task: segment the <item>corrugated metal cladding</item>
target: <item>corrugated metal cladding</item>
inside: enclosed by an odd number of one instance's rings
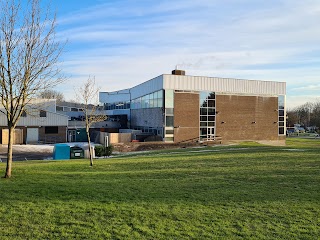
[[[130,93],[124,93],[120,91],[118,92],[111,92],[113,93],[101,92],[99,94],[99,102],[104,103],[110,103],[121,102],[130,101]]]
[[[46,112],[46,117],[32,116],[27,114],[27,116],[25,117],[21,117],[18,122],[17,126],[38,126],[36,127],[43,126],[68,126],[68,116],[58,114],[49,112]],[[3,114],[0,118],[0,125],[2,126],[6,126],[5,119],[6,119],[4,115]]]
[[[124,89],[122,90],[111,92],[99,92],[99,101],[102,103],[121,102],[124,101],[130,101],[130,90],[128,89]]]
[[[229,93],[247,94],[276,95],[286,95],[286,83],[284,82],[265,81],[257,80],[247,80],[226,78],[206,77],[189,76],[173,75],[163,75],[163,88],[166,89],[189,90],[204,91],[209,91]]]
[[[131,91],[131,99],[134,99],[148,94],[159,90],[163,89],[163,75],[161,75],[148,81],[131,88],[130,93]]]

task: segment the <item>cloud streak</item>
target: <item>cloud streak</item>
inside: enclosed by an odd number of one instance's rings
[[[286,81],[288,88],[288,96],[297,94],[297,88],[301,91],[307,91],[305,84],[315,87],[319,79],[320,32],[317,25],[320,21],[320,2],[311,0],[301,1],[294,0],[270,1],[258,4],[248,0],[235,0],[219,1],[209,0],[191,1],[187,0],[167,1],[139,1],[123,0],[121,1],[110,1],[70,13],[59,18],[60,27],[58,34],[59,39],[69,38],[69,44],[64,57],[64,71],[71,76],[70,80],[80,82],[85,80],[88,75],[95,75],[97,83],[101,86],[104,91],[111,91],[130,87],[163,73],[169,73],[176,65],[186,70],[187,74],[254,79]],[[317,97],[315,92],[309,92],[313,97]]]

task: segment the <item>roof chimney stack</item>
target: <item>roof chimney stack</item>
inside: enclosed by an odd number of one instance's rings
[[[185,71],[184,70],[180,70],[176,69],[172,71],[172,75],[185,75]]]

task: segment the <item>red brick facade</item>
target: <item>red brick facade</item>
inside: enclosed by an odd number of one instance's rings
[[[246,96],[230,95],[216,95],[216,136],[221,136],[223,140],[278,140],[278,99],[277,97]]]
[[[199,138],[199,93],[182,93],[176,92],[174,96],[174,128],[175,126],[174,133],[174,142],[178,142],[185,141],[190,139]]]
[[[215,135],[221,137],[222,141],[240,140],[267,141],[285,140],[285,135],[278,136],[278,97],[269,96],[252,96],[230,95],[222,95],[216,94],[216,110]],[[199,136],[199,93],[194,93],[176,92],[174,96],[174,142],[180,142],[198,138]]]

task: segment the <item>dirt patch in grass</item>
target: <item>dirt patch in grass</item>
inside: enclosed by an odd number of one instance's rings
[[[215,142],[205,143],[191,142],[193,143],[174,143],[154,142],[131,142],[129,143],[123,143],[113,144],[114,148],[114,151],[119,152],[124,152],[145,151],[157,150],[166,149],[172,149],[185,148],[201,146],[213,145],[220,144]]]

